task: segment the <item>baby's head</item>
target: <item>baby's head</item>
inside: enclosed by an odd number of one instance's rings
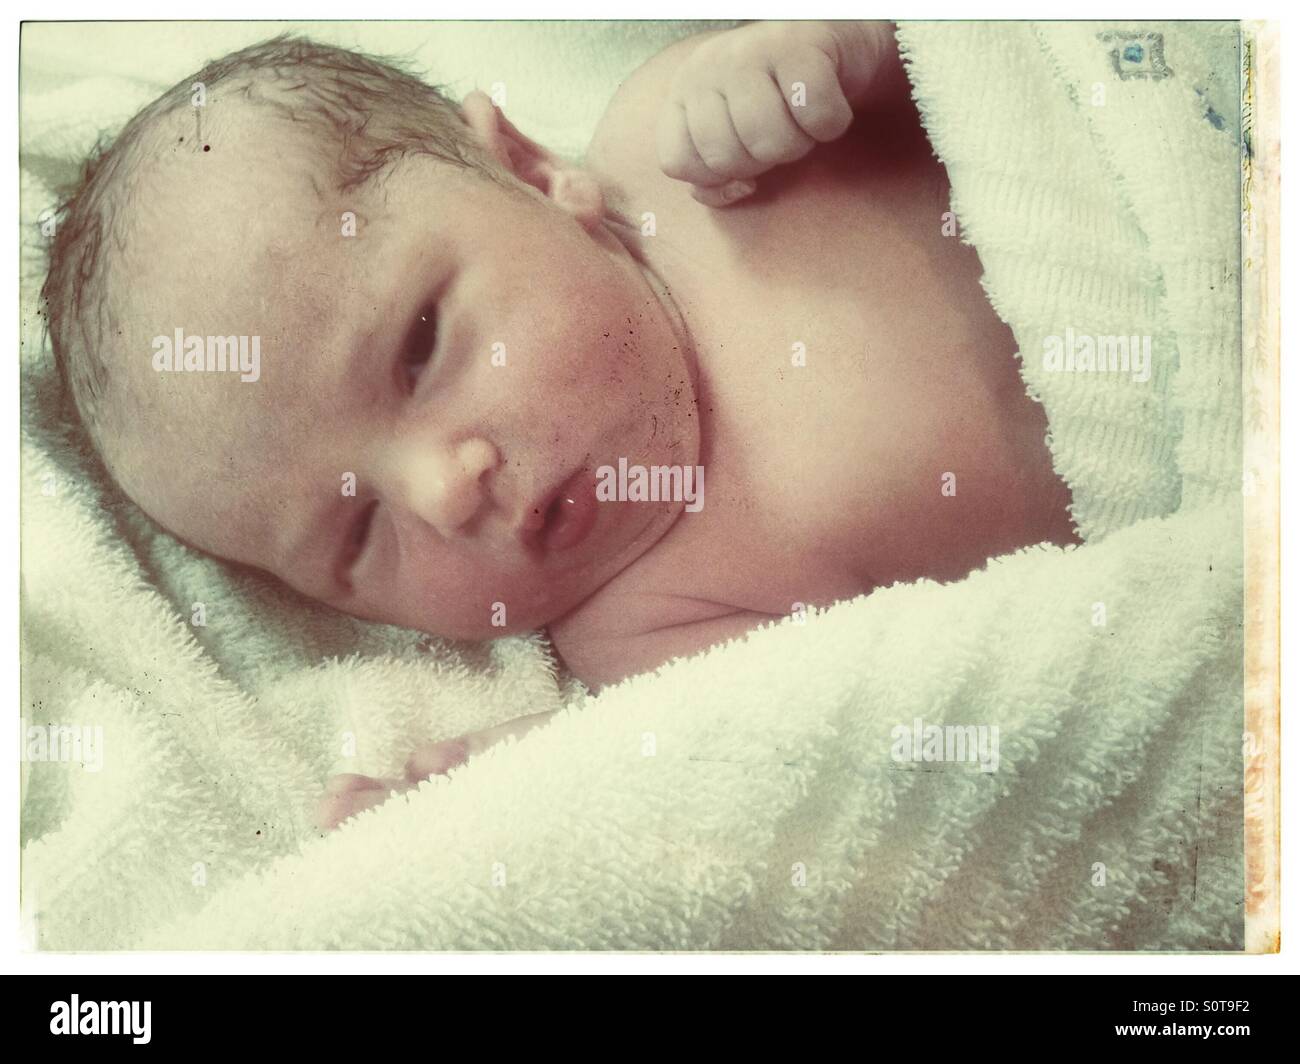
[[[542,625],[571,611],[661,537],[681,510],[675,505],[605,505],[595,515],[590,476],[604,464],[691,465],[699,447],[692,358],[670,299],[616,232],[596,182],[516,131],[481,92],[456,107],[425,83],[381,61],[299,39],[279,38],[213,62],[146,108],[88,165],[82,185],[61,211],[44,295],[54,353],[79,418],[113,479],[155,521],[197,549],[272,573],[294,589],[349,613],[456,638],[486,638]]]

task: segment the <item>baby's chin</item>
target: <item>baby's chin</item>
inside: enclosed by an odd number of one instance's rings
[[[616,543],[596,542],[569,558],[555,557],[547,561],[564,567],[534,574],[536,581],[522,581],[517,573],[504,574],[494,583],[508,590],[494,597],[484,596],[449,615],[422,617],[416,624],[404,623],[435,637],[461,641],[480,641],[497,639],[543,629],[582,608],[653,547],[671,527],[677,515],[661,511],[653,514],[636,514],[637,522],[632,529],[624,528]],[[401,625],[405,622],[390,617],[377,619]]]
[[[521,635],[544,629],[573,611],[590,598],[590,593],[575,604],[564,603],[533,610],[512,608],[509,595],[489,604],[489,615],[486,620],[481,615],[451,619],[444,617],[431,617],[414,624],[391,619],[386,622],[413,628],[435,638],[461,642],[481,642]]]
[[[345,609],[362,620],[412,629],[436,638],[455,641],[484,641],[522,634],[540,629],[569,612],[599,590],[598,582],[576,587],[571,583],[558,580],[553,589],[541,581],[521,582],[518,573],[502,573],[499,578],[484,577],[482,594],[461,595],[454,601],[445,594],[431,593],[428,598],[442,601],[444,609],[435,611],[414,602],[369,603]]]

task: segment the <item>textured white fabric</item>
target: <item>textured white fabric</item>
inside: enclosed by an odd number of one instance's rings
[[[1067,22],[1043,24],[910,24],[898,34],[936,153],[947,163],[963,237],[979,249],[989,300],[1019,340],[1027,389],[1046,406],[1055,466],[1073,490],[1075,523],[1086,540],[1144,518],[1203,503],[1240,478],[1240,318],[1235,24],[1128,24]],[[1044,337],[1064,335],[1066,329],[1092,336],[1152,336],[1152,378],[1143,386],[1121,373],[1057,373],[1044,369]],[[1162,76],[1144,76],[1141,61],[1129,77],[1117,76],[1111,52],[1122,45],[1126,34],[1149,52],[1148,34],[1159,34]]]

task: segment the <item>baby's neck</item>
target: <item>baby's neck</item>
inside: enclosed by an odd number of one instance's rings
[[[697,383],[698,366],[698,350],[695,344],[688,315],[678,294],[674,293],[672,261],[673,247],[656,237],[655,252],[669,252],[667,257],[657,254],[651,257],[649,240],[623,210],[616,189],[610,188],[606,192],[611,205],[607,208],[604,229],[635,264],[668,320],[687,362],[693,386]]]

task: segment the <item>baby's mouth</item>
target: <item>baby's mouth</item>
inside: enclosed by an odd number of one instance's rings
[[[570,477],[557,488],[531,507],[528,517],[528,534],[549,551],[566,551],[578,545],[589,535],[597,519],[597,504],[594,474],[584,469]]]

